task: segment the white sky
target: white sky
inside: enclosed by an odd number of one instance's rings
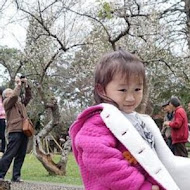
[[[25,41],[26,35],[26,30],[22,27],[16,24],[14,25],[10,25],[5,29],[2,31],[0,31],[0,45],[3,46],[7,46],[11,48],[23,49]]]
[[[4,10],[2,15],[0,15],[0,46],[7,46],[11,48],[23,49],[26,36],[26,27],[27,25],[22,20],[18,21],[18,13],[16,12],[16,8],[11,4],[7,4],[7,5]]]
[[[18,13],[15,7],[10,3],[8,4],[7,2],[7,6],[4,8],[3,15],[0,14],[0,46],[7,46],[11,48],[24,49],[25,42],[26,36],[26,34],[27,24],[25,19],[18,21],[18,19],[20,19],[22,15],[21,11]],[[86,7],[87,6],[91,5],[92,6],[96,4],[96,0],[81,0],[81,3],[84,8],[84,3]],[[3,0],[0,0],[0,8],[2,3],[1,1]],[[112,0],[106,0],[109,1],[114,1]],[[32,1],[36,1],[34,0],[29,0]],[[10,1],[12,0],[7,0]],[[44,0],[40,0],[42,1]]]
[[[2,10],[0,13],[0,46],[6,46],[10,48],[14,48],[19,49],[22,51],[24,49],[26,36],[27,25],[26,20],[22,20],[19,18],[22,18],[21,12],[18,13],[16,7],[15,7],[9,2],[12,0],[8,0],[8,2],[4,8],[3,14],[1,14]],[[3,74],[4,70],[3,66],[0,63],[0,75],[1,75]],[[85,1],[85,4],[88,4],[92,2],[95,2],[95,0],[88,0],[87,2]],[[0,0],[0,9],[2,5],[2,4],[4,1],[5,0]],[[0,85],[1,87],[2,80],[1,76],[0,77]],[[81,2],[84,1],[84,0],[81,0]],[[84,7],[84,2],[83,5]]]
[[[16,16],[16,9],[12,6],[9,5],[11,4],[7,4],[6,8],[5,6],[5,11],[2,12],[4,13],[0,15],[0,46],[6,46],[12,48],[23,49],[26,36],[26,32],[25,28],[17,22],[15,22]],[[0,75],[2,75],[5,69],[4,68],[1,64],[0,66]],[[2,79],[0,76],[0,87],[2,84]],[[1,6],[1,1],[0,4]]]

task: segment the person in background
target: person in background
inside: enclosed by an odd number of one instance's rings
[[[161,131],[161,132],[166,143],[173,153],[172,139],[171,136],[171,128],[167,127],[168,126],[163,126],[163,127]],[[162,108],[165,114],[164,118],[164,122],[167,121],[171,121],[173,118],[173,112],[170,107],[169,103],[171,102],[169,101],[165,102],[162,106]]]
[[[188,142],[190,142],[190,123],[188,121],[188,125],[189,133]],[[188,110],[190,114],[190,101],[188,104]]]
[[[188,140],[188,134],[189,136],[188,127],[188,120],[187,115],[178,98],[176,97],[171,97],[169,105],[171,110],[174,112],[174,117],[172,121],[166,121],[164,122],[164,126],[171,128],[171,131],[172,143],[174,155],[178,156],[187,157],[188,157],[188,152],[185,145]]]
[[[188,110],[190,113],[190,101],[188,104]]]
[[[2,99],[3,88],[0,88],[0,138],[1,142],[0,151],[0,157],[2,157],[3,153],[4,153],[6,144],[5,131],[6,126],[5,119],[5,112],[3,104],[3,97]]]
[[[3,93],[3,104],[5,109],[6,115],[7,124],[8,136],[8,141],[7,148],[5,152],[0,160],[0,180],[3,181],[6,174],[13,160],[14,160],[13,165],[12,182],[21,182],[21,170],[24,160],[26,153],[27,148],[28,138],[23,132],[22,129],[23,117],[26,118],[27,116],[26,106],[29,102],[31,98],[31,90],[27,82],[27,78],[22,78],[16,77],[15,80],[16,85],[14,89],[15,90],[13,90],[9,88],[4,90]],[[21,90],[25,90],[25,96],[20,97]]]

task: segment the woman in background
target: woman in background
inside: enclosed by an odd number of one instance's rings
[[[5,129],[6,125],[5,120],[5,111],[3,105],[2,101],[3,102],[2,96],[3,88],[0,88],[0,138],[1,142],[0,151],[0,157],[2,156],[5,150],[6,141],[5,138]]]

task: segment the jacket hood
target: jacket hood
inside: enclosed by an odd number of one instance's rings
[[[78,116],[76,120],[71,126],[69,130],[69,134],[71,138],[72,144],[73,154],[74,152],[76,159],[78,156],[78,155],[75,145],[74,141],[76,136],[83,126],[83,125],[88,118],[90,118],[90,117],[98,112],[101,112],[103,110],[103,106],[101,105],[94,105],[96,106],[92,106],[86,109],[78,115]]]

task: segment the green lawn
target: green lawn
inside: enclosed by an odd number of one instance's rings
[[[28,154],[25,159],[24,166],[23,164],[22,171],[22,179],[27,180],[35,181],[50,182],[61,183],[77,185],[82,185],[82,183],[78,168],[73,156],[70,153],[69,158],[67,166],[67,172],[66,176],[52,176],[48,175],[48,173],[44,168],[42,165],[36,158],[33,154]],[[12,166],[11,168],[8,172],[6,178],[9,179],[11,178],[11,174]],[[55,160],[59,160],[59,156],[57,155],[53,157]]]
[[[67,171],[66,176],[50,176],[47,171],[46,171],[42,165],[36,158],[33,154],[27,154],[25,160],[22,170],[22,179],[27,180],[36,181],[49,182],[62,183],[76,185],[82,185],[81,177],[80,176],[78,167],[72,153],[69,156],[67,167]],[[6,176],[7,179],[10,179],[11,177],[12,165]],[[54,160],[59,160],[59,156],[58,155],[54,155]],[[187,143],[187,146],[190,150],[190,143]]]
[[[187,144],[186,142],[186,147],[188,151],[188,155],[189,155],[188,157],[190,158],[190,145],[189,141]]]

